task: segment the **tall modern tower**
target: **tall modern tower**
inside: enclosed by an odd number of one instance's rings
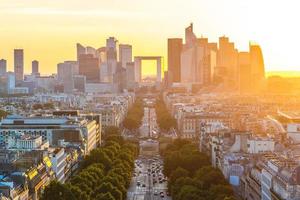
[[[168,79],[172,82],[180,82],[181,78],[181,58],[182,46],[183,46],[181,38],[169,38],[168,41]]]
[[[119,47],[119,62],[120,62],[122,67],[125,68],[126,68],[127,63],[131,63],[132,61],[132,46],[127,44],[120,44]]]
[[[203,49],[199,46],[196,35],[194,34],[193,29],[193,24],[190,25],[190,26],[185,29],[185,39],[186,43],[183,46],[181,54],[181,82],[184,83],[190,83],[203,84],[203,79],[201,74],[203,73],[203,68],[201,64],[200,64],[204,54],[203,53]]]
[[[23,49],[15,49],[14,52],[14,67],[15,77],[16,83],[17,83],[23,80],[24,72],[24,53]]]
[[[7,71],[7,61],[5,59],[1,59],[0,62],[0,75],[4,75]]]
[[[224,84],[228,87],[233,89],[237,87],[238,79],[238,54],[237,50],[236,50],[233,42],[230,42],[228,37],[223,36],[219,38],[219,49],[217,53],[217,65],[218,69],[221,73],[218,74],[221,79],[223,79]]]
[[[117,45],[118,41],[113,37],[109,37],[106,41],[106,47],[107,65],[107,74],[108,82],[113,82],[113,75],[115,74],[117,67]]]
[[[39,62],[37,60],[33,60],[35,61],[32,61],[32,74],[36,74],[35,75],[39,74]]]
[[[251,67],[251,74],[253,85],[253,92],[261,92],[263,88],[264,85],[265,75],[264,61],[262,51],[259,45],[257,44],[251,44],[250,42],[249,47],[250,51]]]
[[[85,76],[86,76],[86,81],[89,83],[96,83],[100,82],[100,66],[99,59],[90,54],[84,54],[79,56],[79,74]]]
[[[74,75],[73,71],[74,67],[69,63],[65,62],[66,63],[59,63],[57,66],[58,76],[58,80],[63,84],[64,88],[64,93],[72,93],[74,89]]]
[[[78,43],[76,44],[77,52],[77,61],[79,61],[79,59],[80,55],[85,54],[87,53],[87,49],[82,45]]]

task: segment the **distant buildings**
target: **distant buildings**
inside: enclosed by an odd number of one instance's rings
[[[183,46],[181,38],[172,38],[168,39],[168,77],[171,82],[180,82],[181,80],[181,58],[182,46]]]
[[[0,62],[0,76],[5,74],[7,71],[7,61],[3,59],[1,59]]]
[[[244,93],[261,93],[265,88],[265,77],[263,56],[259,45],[253,44],[249,44],[249,52],[240,52],[235,48],[234,43],[229,41],[229,38],[224,36],[219,38],[219,44],[215,43],[209,43],[207,38],[197,38],[193,31],[193,24],[185,29],[185,44],[182,44],[182,39],[176,38],[168,38],[168,64],[167,83],[169,87],[175,87],[179,84],[188,88],[199,88],[195,91],[208,86],[221,86],[222,90],[226,91]]]
[[[94,57],[92,54],[81,54],[79,58],[79,74],[85,76],[87,82],[94,83],[100,82],[100,66],[99,59]]]
[[[32,61],[32,74],[37,75],[39,74],[39,62],[37,60],[33,60],[35,61]]]
[[[21,83],[19,82],[23,81],[24,71],[24,53],[23,49],[15,49],[14,52],[14,70],[16,79],[16,83]]]
[[[132,46],[127,44],[120,44],[119,47],[119,62],[121,63],[122,67],[126,69],[126,67],[127,63],[131,63],[132,61]]]

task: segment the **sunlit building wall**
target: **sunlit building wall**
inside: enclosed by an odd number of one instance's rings
[[[181,61],[182,43],[182,39],[180,38],[169,38],[168,41],[168,77],[170,82],[180,82],[181,80]]]
[[[249,52],[239,52],[238,57],[239,75],[239,92],[242,93],[250,93],[251,91],[251,84],[252,86],[251,79],[251,57]]]
[[[183,47],[183,49],[181,55],[181,82],[184,83],[203,83],[203,79],[200,74],[203,74],[203,67],[201,64],[201,59],[203,58],[204,54],[204,48],[198,45],[197,40],[197,38],[193,32],[193,24],[190,25],[190,26],[186,28],[185,33],[186,42]]]
[[[264,89],[265,81],[265,74],[264,61],[262,51],[259,45],[250,43],[249,47],[250,51],[251,61],[251,73],[253,85],[253,92],[258,93],[256,92],[260,92]]]
[[[226,87],[233,89],[237,87],[238,79],[238,66],[237,64],[238,60],[237,55],[238,57],[238,51],[234,48],[234,43],[230,42],[228,37],[223,36],[219,38],[219,49],[217,55],[217,67],[222,69],[219,71],[223,73],[218,75],[219,76],[223,79],[223,83],[224,83]]]

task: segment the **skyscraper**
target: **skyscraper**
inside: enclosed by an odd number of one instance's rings
[[[239,76],[239,92],[243,94],[252,92],[251,91],[251,84],[252,86],[251,79],[251,60],[250,53],[248,52],[239,52],[238,55]]]
[[[181,61],[182,43],[182,39],[180,38],[169,38],[168,41],[168,78],[170,82],[180,82],[181,80]]]
[[[24,72],[24,54],[23,49],[15,49],[14,52],[14,67],[15,77],[16,83],[18,83],[23,80]]]
[[[33,60],[35,61],[32,61],[32,74],[36,74],[35,75],[39,74],[39,62],[37,60]]]
[[[100,66],[99,59],[94,57],[90,54],[81,54],[79,58],[79,74],[85,76],[86,78],[87,83],[96,83],[100,82]]]
[[[237,88],[238,78],[238,64],[237,66],[238,58],[238,52],[235,48],[234,43],[230,42],[228,37],[224,36],[219,38],[219,49],[217,53],[217,67],[222,69],[217,69],[222,72],[224,73],[222,74],[217,74],[223,79],[223,83],[228,87],[232,89],[233,89]]]
[[[57,66],[58,70],[58,80],[63,84],[64,88],[64,93],[72,93],[74,88],[74,81],[73,77],[74,75],[73,70],[73,66],[71,64],[64,62],[66,63],[59,63]]]
[[[77,61],[79,61],[79,59],[80,55],[88,53],[87,52],[87,51],[85,47],[78,43],[76,44],[77,50]]]
[[[132,61],[132,46],[127,44],[120,44],[119,47],[119,61],[124,69],[125,68],[126,68],[127,63],[133,62]]]
[[[106,47],[107,65],[107,71],[108,77],[107,75],[108,81],[109,82],[113,83],[113,75],[115,74],[117,67],[117,43],[118,41],[113,37],[109,37],[106,41]]]
[[[5,59],[1,59],[0,62],[0,75],[4,75],[7,71],[7,61]]]
[[[201,60],[203,59],[204,55],[204,50],[203,48],[199,46],[196,35],[193,32],[193,24],[190,25],[190,26],[185,29],[185,38],[186,42],[183,46],[183,47],[181,55],[181,82],[184,83],[193,83],[202,84],[204,83],[203,76],[203,67],[201,64]]]
[[[264,84],[265,76],[264,61],[262,52],[260,47],[258,44],[254,44],[250,43],[249,46],[250,51],[251,67],[251,74],[253,85],[253,90],[255,93],[260,92],[262,91]]]

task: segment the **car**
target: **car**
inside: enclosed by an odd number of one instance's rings
[[[160,194],[161,199],[162,198],[164,198],[164,193],[162,191]]]
[[[137,181],[137,186],[140,186],[141,185],[140,181]]]
[[[156,189],[154,192],[155,197],[156,196],[158,195],[158,191]]]
[[[144,184],[142,184],[142,187],[146,187],[146,185]]]

